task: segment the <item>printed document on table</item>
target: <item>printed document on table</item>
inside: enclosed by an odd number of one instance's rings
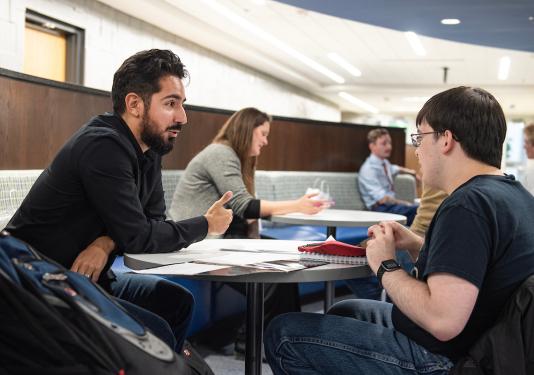
[[[168,265],[152,268],[140,270],[132,270],[133,272],[143,274],[168,275],[193,275],[200,274],[206,272],[227,268],[229,266],[225,265],[202,264],[194,263],[180,263]]]
[[[237,266],[243,266],[282,260],[299,261],[299,255],[296,251],[295,254],[285,253],[286,254],[276,253],[243,252],[232,252],[228,251],[223,254],[218,256],[210,257],[209,259],[195,260],[196,263],[200,263]]]
[[[298,247],[315,242],[313,241],[302,241],[280,240],[225,240],[225,242],[221,244],[221,250],[225,251],[248,252],[270,253],[275,254],[298,254]]]

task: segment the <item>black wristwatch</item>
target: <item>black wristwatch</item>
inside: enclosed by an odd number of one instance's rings
[[[401,267],[397,262],[395,259],[390,259],[382,262],[378,270],[377,271],[377,277],[380,289],[381,288],[383,288],[382,283],[382,278],[385,272],[391,272],[396,270],[401,269]]]

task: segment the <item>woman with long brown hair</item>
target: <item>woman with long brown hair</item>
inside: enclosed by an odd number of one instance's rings
[[[268,145],[271,117],[255,108],[244,108],[231,116],[219,131],[212,142],[191,160],[181,177],[175,192],[169,213],[174,220],[185,219],[204,213],[225,191],[233,191],[233,196],[227,206],[232,209],[234,218],[224,238],[259,238],[257,227],[257,219],[265,216],[295,212],[310,214],[317,213],[327,206],[329,202],[312,199],[314,195],[305,195],[298,199],[287,201],[272,201],[255,199],[254,176],[257,158],[263,147]],[[297,284],[266,284],[264,294],[265,326],[275,316],[283,313],[300,310],[298,290]],[[245,345],[244,324],[239,332],[235,345],[236,354],[244,354]],[[245,295],[244,284],[233,283],[229,285]]]
[[[271,117],[255,108],[244,108],[231,116],[219,131],[212,142],[191,160],[181,177],[173,197],[170,214],[174,220],[186,219],[203,213],[228,190],[233,191],[233,197],[227,206],[233,210],[234,218],[224,238],[258,238],[256,219],[267,216],[295,212],[313,214],[322,210],[329,202],[314,200],[312,195],[305,195],[298,199],[286,201],[276,201],[260,200],[255,198],[254,175],[257,159],[263,147],[268,145]]]

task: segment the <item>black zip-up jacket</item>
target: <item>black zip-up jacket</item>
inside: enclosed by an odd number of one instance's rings
[[[126,123],[116,114],[107,113],[92,119],[72,136],[60,150],[51,164],[39,177],[6,228],[13,235],[27,242],[47,256],[70,268],[79,253],[100,236],[107,235],[115,241],[116,253],[150,253],[175,251],[204,238],[207,234],[208,224],[204,216],[177,222],[165,219],[165,204],[161,176],[161,156],[150,150],[143,152]],[[115,257],[111,256],[101,275],[101,282]]]
[[[462,358],[451,371],[450,375],[534,375],[534,275],[531,275],[517,290],[507,303],[497,323],[485,333],[470,349],[467,357]]]

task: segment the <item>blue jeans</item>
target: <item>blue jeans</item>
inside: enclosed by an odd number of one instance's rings
[[[346,300],[334,305],[327,315],[308,313],[289,313],[275,318],[269,326],[265,334],[265,349],[267,360],[275,375],[284,374],[300,374],[304,375],[321,374],[357,374],[384,375],[417,374],[446,375],[453,364],[448,358],[430,352],[393,328],[391,317],[392,305],[384,302],[365,300]]]
[[[407,217],[406,225],[409,226],[411,225],[413,221],[419,206],[418,204],[409,205],[397,204],[382,204],[372,208],[373,211],[381,212],[385,212],[403,215]]]
[[[345,282],[357,299],[358,298],[365,299],[380,300],[381,294],[381,290],[378,285],[378,281],[376,276],[368,276],[370,277],[365,277],[345,280]],[[414,265],[409,254],[405,251],[400,250],[396,252],[396,258],[398,263],[408,272],[410,272]]]
[[[186,337],[187,330],[191,321],[194,305],[194,299],[191,293],[179,285],[163,278],[151,275],[145,275],[122,273],[124,274],[117,274],[117,279],[110,283],[110,287],[113,296],[132,303],[164,319],[171,328],[176,344],[174,348],[176,352],[180,352]],[[154,319],[151,319],[151,314],[144,314],[141,317],[138,312],[127,309],[144,322],[156,335],[165,340],[157,331],[162,332],[161,324]],[[154,326],[158,327],[156,332]]]

